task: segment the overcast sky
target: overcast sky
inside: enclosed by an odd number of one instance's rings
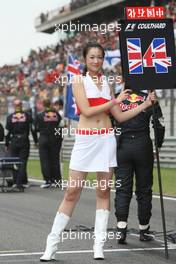
[[[0,66],[11,63],[15,63],[22,57],[28,55],[31,48],[43,47],[47,45],[56,43],[57,39],[57,34],[51,34],[39,33],[35,32],[34,22],[36,17],[40,15],[41,12],[46,12],[54,9],[61,6],[71,1],[69,0],[0,0],[0,62]]]

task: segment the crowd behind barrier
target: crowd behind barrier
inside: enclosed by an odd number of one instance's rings
[[[53,100],[64,99],[64,85],[61,83],[55,83],[55,80],[60,76],[66,74],[66,67],[68,54],[73,54],[81,58],[82,45],[89,41],[97,41],[102,45],[105,50],[114,50],[119,48],[119,39],[118,37],[119,33],[114,27],[114,31],[110,31],[105,34],[101,32],[92,31],[70,32],[64,40],[60,40],[57,45],[48,46],[43,49],[39,48],[38,50],[31,50],[26,60],[22,58],[20,63],[15,65],[5,65],[0,68],[0,101],[2,101],[9,96],[20,96],[21,99],[28,101],[31,109],[36,103],[39,110],[40,108],[42,99],[49,97],[53,98]],[[176,20],[176,5],[175,1],[169,1],[166,6],[167,16]],[[112,74],[118,74],[118,66],[115,66],[107,73]],[[85,4],[84,0],[71,1],[75,3],[80,2]],[[88,0],[86,3],[93,1]]]
[[[81,32],[75,33],[71,36],[67,36],[64,40],[60,40],[60,42],[56,45],[48,46],[43,49],[35,50],[31,50],[29,55],[27,59],[25,60],[22,58],[20,63],[16,65],[5,65],[0,68],[0,94],[7,96],[19,96],[24,99],[31,99],[33,96],[35,99],[39,99],[45,98],[49,96],[53,98],[60,99],[61,96],[63,100],[63,88],[62,84],[55,84],[56,78],[66,73],[67,57],[69,53],[76,55],[81,58],[82,43],[85,43],[89,40],[97,40],[106,49],[110,49],[112,50],[117,48],[118,36],[118,32],[111,32],[108,34],[104,34],[104,35],[99,32],[92,31],[90,32]]]

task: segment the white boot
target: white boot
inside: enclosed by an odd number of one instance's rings
[[[58,212],[54,220],[51,232],[49,235],[48,234],[46,248],[44,254],[40,259],[40,261],[46,262],[55,259],[55,254],[57,250],[58,246],[58,244],[60,241],[60,235],[61,233],[64,229],[68,223],[70,219],[71,218],[63,213]]]
[[[107,229],[109,214],[109,210],[99,209],[97,210],[96,211],[95,226],[94,231],[94,235],[95,237],[93,249],[94,251],[94,259],[104,259],[103,249],[104,243],[106,240],[107,233]]]

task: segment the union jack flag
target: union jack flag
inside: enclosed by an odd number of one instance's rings
[[[168,73],[168,67],[172,65],[171,61],[171,57],[167,57],[166,47],[166,43],[165,38],[154,38],[145,55],[144,56],[144,67],[155,67],[156,73]]]
[[[65,116],[70,119],[77,120],[79,120],[79,116],[77,115],[76,114],[76,106],[72,91],[72,85],[71,80],[74,75],[76,75],[81,74],[82,66],[79,60],[73,55],[69,55],[68,57],[67,74],[67,88],[66,97],[65,112]]]
[[[130,74],[142,74],[143,72],[142,58],[141,47],[141,42],[140,38],[127,38],[127,51],[128,55],[129,71]]]

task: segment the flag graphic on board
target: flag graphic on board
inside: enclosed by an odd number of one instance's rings
[[[67,88],[66,97],[65,112],[65,116],[70,119],[77,120],[77,121],[79,120],[79,116],[76,113],[76,106],[72,91],[72,87],[71,78],[75,75],[81,74],[82,66],[77,58],[73,55],[69,55],[68,57],[67,74]]]
[[[168,68],[172,65],[171,61],[171,57],[167,57],[166,47],[166,43],[165,38],[154,38],[148,48],[144,55],[142,57],[141,42],[140,38],[127,38],[127,49],[128,55],[129,69],[129,73],[132,74],[143,74],[143,67],[149,68],[150,67],[154,67],[157,74],[160,73],[168,73]]]
[[[129,69],[129,73],[132,74],[139,74],[143,73],[142,60],[141,43],[141,42],[140,38],[130,38],[128,39],[127,40],[127,45],[128,55]]]
[[[166,45],[166,41],[165,38],[154,38],[152,42],[149,47],[144,56],[144,60],[143,61],[144,67],[155,67],[156,71],[156,73],[168,73],[168,66],[169,68],[172,64],[171,61],[171,57],[167,57]]]

